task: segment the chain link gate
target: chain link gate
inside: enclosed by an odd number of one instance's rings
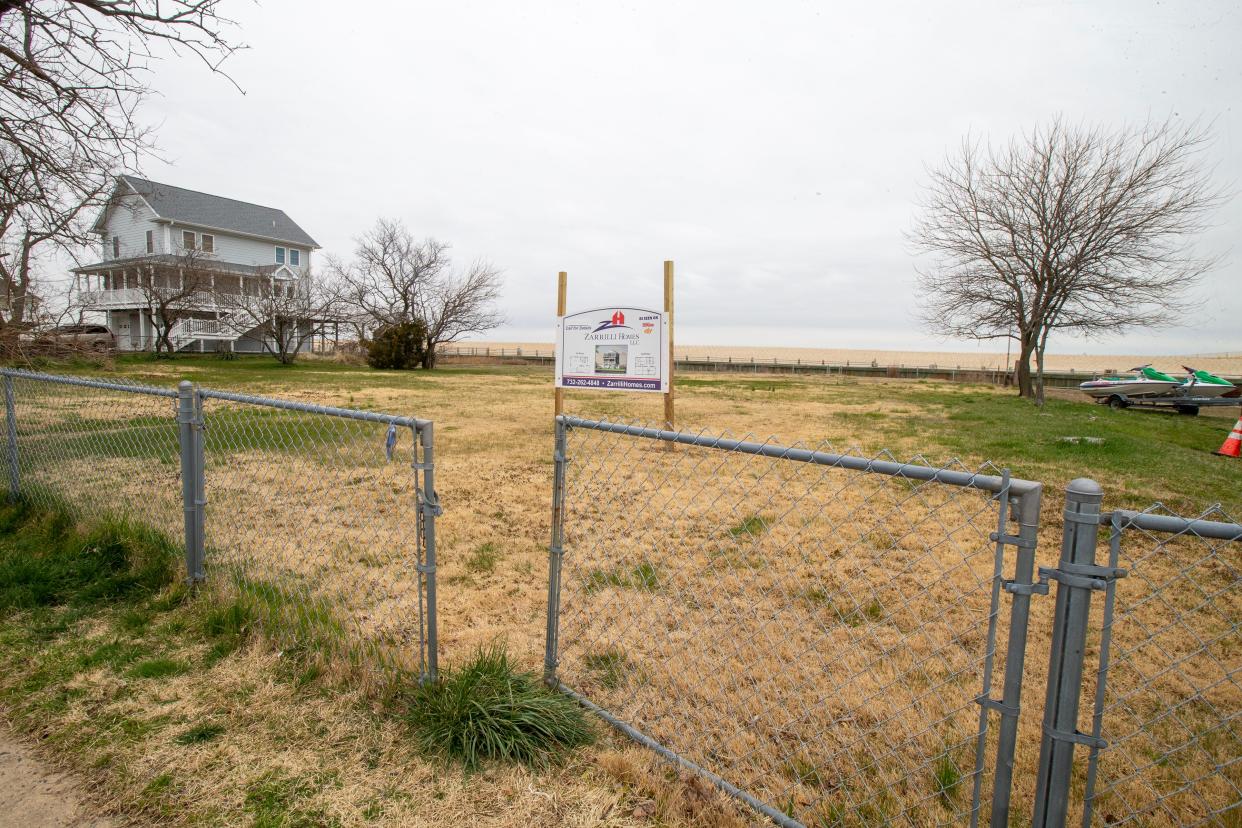
[[[1058,582],[1056,612],[1033,825],[1043,828],[1060,828],[1071,822],[1077,808],[1083,826],[1160,824],[1230,826],[1242,819],[1242,570],[1242,527],[1215,507],[1192,519],[1169,514],[1159,503],[1142,512],[1122,510],[1101,513],[1102,489],[1090,479],[1071,483],[1061,565],[1042,574]],[[1099,531],[1107,531],[1108,555],[1105,564],[1096,564]],[[1102,594],[1099,629],[1089,623],[1092,603]],[[1087,748],[1085,768],[1077,747]],[[1095,671],[1085,668],[1094,655]]]
[[[1042,487],[986,468],[981,472],[683,431],[562,417],[557,418],[545,665],[546,682],[578,699],[628,736],[703,777],[783,826],[836,825],[903,819],[920,824],[975,824],[990,811],[993,824],[1007,824]],[[1000,695],[994,699],[993,670],[1003,667]],[[1013,548],[1012,577],[1006,577],[1006,550]],[[1002,655],[996,649],[1003,632],[1009,643]],[[996,768],[986,785],[988,753]]]
[[[187,582],[204,582],[249,601],[272,633],[278,631],[294,646],[315,646],[366,666],[415,671],[425,679],[437,676],[435,521],[441,510],[435,492],[432,422],[421,419],[207,389],[183,381],[177,389],[0,368],[4,386],[9,493],[50,509],[66,507],[90,520],[123,515],[184,542]]]

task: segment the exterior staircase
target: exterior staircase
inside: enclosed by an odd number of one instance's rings
[[[200,340],[232,343],[242,336],[246,331],[226,319],[206,319],[186,318],[178,321],[171,329],[169,339],[175,351],[180,351],[194,342]]]

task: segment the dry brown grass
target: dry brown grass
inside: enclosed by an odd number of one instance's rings
[[[924,367],[1003,370],[1006,363],[1005,352],[918,351],[867,349],[831,349],[807,347],[773,347],[734,345],[677,345],[677,358],[732,360],[736,362],[761,361],[819,363],[868,365],[874,362],[880,366],[897,365]],[[1229,376],[1242,375],[1242,351],[1226,354],[1194,355],[1126,355],[1048,354],[1048,371],[1108,372],[1125,371],[1137,365],[1152,364],[1168,373],[1180,373],[1180,366],[1187,364],[1198,369]],[[521,349],[528,353],[552,353],[553,343],[465,341],[455,346],[464,348]]]
[[[834,819],[837,807],[934,825],[969,807],[969,777],[949,804],[934,793],[934,762],[944,754],[969,774],[991,570],[993,514],[982,496],[822,470],[741,461],[720,475],[688,449],[671,455],[613,439],[611,464],[591,464],[589,439],[577,437],[569,529],[562,678],[691,756],[808,819]],[[179,797],[217,803],[227,814],[244,810],[243,793],[274,768],[315,788],[304,802],[352,825],[375,797],[383,800],[381,821],[397,824],[495,824],[620,825],[656,820],[669,824],[724,825],[748,821],[696,780],[672,774],[646,752],[607,742],[549,775],[502,767],[468,780],[412,756],[399,727],[370,717],[366,687],[309,694],[263,677],[280,670],[280,655],[257,646],[215,668],[207,688],[182,677],[121,704],[138,719],[166,709],[180,721],[226,718],[230,736],[191,751],[145,740],[124,751],[121,802],[132,806],[160,768],[175,771]],[[400,375],[359,386],[329,373],[307,388],[305,374],[287,383],[267,378],[247,391],[422,416],[436,421],[437,473],[445,514],[439,522],[440,656],[451,663],[500,638],[532,670],[542,659],[551,481],[551,396],[546,376],[524,372],[475,374]],[[328,601],[356,639],[381,640],[388,652],[409,653],[417,622],[409,468],[382,462],[382,428],[316,434],[295,447],[250,444],[254,427],[230,420],[209,433],[209,545],[255,580],[289,582]],[[901,426],[902,415],[937,418],[944,411],[907,409],[828,381],[778,388],[726,383],[685,387],[678,400],[681,421],[788,435],[910,457],[926,449],[927,433]],[[145,519],[175,531],[180,515],[175,470],[146,458],[56,453],[50,441],[46,482],[94,500],[137,504]],[[1212,681],[1211,664],[1189,658],[1194,637],[1171,634],[1158,651],[1136,651],[1113,686],[1150,711]],[[1038,745],[1051,599],[1042,599],[1032,620],[1016,797],[1019,817],[1028,812]],[[659,419],[658,395],[571,394],[570,409],[587,416]],[[1059,550],[1059,481],[1050,481],[1038,563],[1049,566]],[[615,682],[585,660],[613,648],[621,651],[630,675]],[[1146,564],[1157,582],[1185,565],[1175,545]],[[658,562],[659,587],[636,590],[627,571],[647,561]],[[1215,684],[1216,709],[1237,709],[1236,683]],[[185,365],[143,368],[151,381],[185,375]],[[1187,602],[1187,626],[1214,623],[1209,612]],[[731,532],[753,515],[767,518],[759,533]],[[1200,730],[1211,723],[1211,712],[1198,709],[1185,722]],[[1197,773],[1208,759],[1190,755],[1177,772]],[[596,571],[630,579],[588,588]],[[1242,610],[1234,590],[1220,612],[1236,619]],[[54,424],[56,403],[30,422]],[[898,415],[880,430],[868,414]],[[640,503],[623,495],[629,486],[645,493]],[[1008,633],[1006,599],[998,636]],[[1168,608],[1149,604],[1152,622]],[[106,680],[90,692],[107,697]],[[1170,660],[1182,675],[1159,669]]]

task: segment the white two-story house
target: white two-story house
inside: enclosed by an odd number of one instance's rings
[[[161,295],[172,295],[192,277],[211,282],[182,300],[176,324],[170,327],[170,343],[178,350],[231,350],[239,352],[263,351],[261,328],[231,317],[229,294],[259,295],[260,290],[292,296],[306,288],[313,250],[320,249],[316,242],[282,210],[121,175],[107,207],[102,211],[91,230],[101,236],[102,254],[99,262],[74,269],[75,303],[85,311],[103,312],[122,350],[154,350],[161,318],[152,308]],[[190,262],[197,277],[185,275]]]

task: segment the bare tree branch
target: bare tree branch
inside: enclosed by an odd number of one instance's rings
[[[164,51],[197,57],[219,74],[221,62],[239,47],[221,33],[232,24],[217,12],[222,0],[0,0],[0,287],[8,301],[5,322],[22,326],[23,298],[31,291],[41,263],[56,249],[72,252],[90,242],[88,215],[106,204],[117,170],[133,167],[154,148],[150,130],[137,121],[134,114],[148,90],[148,63]]]
[[[452,273],[448,245],[431,238],[417,241],[402,222],[380,218],[373,229],[358,239],[353,262],[347,265],[330,259],[329,267],[341,283],[343,304],[353,312],[346,311],[360,333],[366,334],[388,326],[420,321],[427,327],[425,368],[434,367],[436,348],[468,334],[490,330],[503,323],[503,315],[494,309],[502,288],[500,271],[486,262],[475,262],[463,274]]]
[[[910,238],[917,249],[929,255],[933,264],[919,270],[922,320],[943,334],[972,339],[1013,338],[1019,343],[1018,378],[1020,393],[1043,403],[1043,356],[1050,334],[1058,329],[1092,337],[1128,329],[1173,324],[1187,310],[1186,293],[1218,260],[1197,254],[1193,243],[1225,196],[1211,187],[1201,157],[1209,142],[1209,130],[1197,124],[1178,126],[1170,122],[1114,131],[1070,126],[1059,118],[1003,146],[984,149],[968,139],[929,174],[920,220]],[[1038,372],[1032,383],[1030,358],[1036,356]]]

